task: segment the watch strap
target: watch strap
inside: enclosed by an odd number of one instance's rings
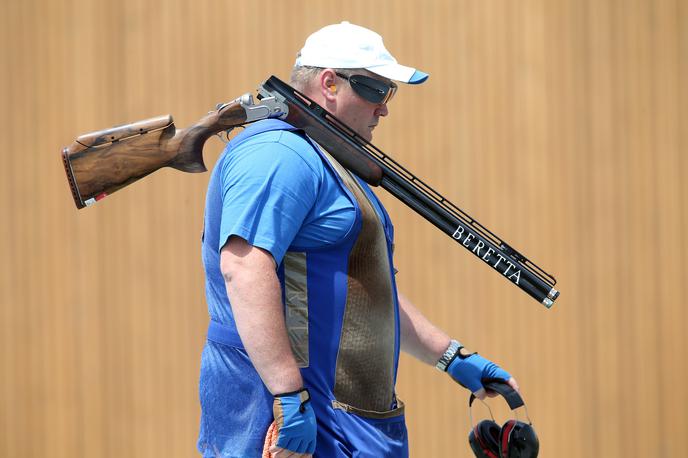
[[[436,365],[437,369],[443,372],[446,372],[447,368],[456,355],[459,351],[463,347],[459,341],[452,339],[449,345],[442,356],[441,356]]]

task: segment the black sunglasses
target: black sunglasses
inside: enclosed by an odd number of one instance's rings
[[[349,76],[336,72],[337,76],[346,79],[356,94],[369,102],[376,104],[386,104],[391,100],[397,90],[397,86],[394,82],[386,83],[371,77],[356,74]]]

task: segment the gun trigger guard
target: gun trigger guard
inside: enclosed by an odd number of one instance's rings
[[[219,132],[215,134],[220,140],[222,142],[225,144],[229,144],[229,137],[230,133],[234,130],[234,126],[224,131]],[[224,134],[224,139],[222,135],[222,134]]]

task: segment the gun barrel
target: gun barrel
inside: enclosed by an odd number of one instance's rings
[[[448,235],[510,281],[549,309],[560,294],[554,287],[556,279],[512,248],[497,236],[372,144],[368,142],[306,96],[272,75],[262,86],[265,91],[279,93],[289,104],[288,122],[296,127],[303,129],[344,166],[373,186],[380,186]]]

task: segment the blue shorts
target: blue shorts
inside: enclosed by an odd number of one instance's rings
[[[343,410],[329,407],[326,414],[320,409],[316,410],[316,415],[318,419],[318,433],[316,450],[314,458],[346,457],[375,458],[385,457],[403,458],[408,457],[408,440],[404,414],[389,418],[381,419],[365,418]]]
[[[272,409],[273,397],[266,389],[243,349],[230,347],[213,342],[207,342],[203,352],[200,385],[201,419],[198,449],[203,457],[215,457],[260,458],[267,430],[273,418]],[[318,434],[315,458],[342,458],[346,457],[375,458],[403,458],[408,456],[408,441],[404,413],[389,418],[379,419],[367,418],[333,407],[332,400],[313,387],[309,387],[306,379],[306,385],[309,389],[318,424]]]

